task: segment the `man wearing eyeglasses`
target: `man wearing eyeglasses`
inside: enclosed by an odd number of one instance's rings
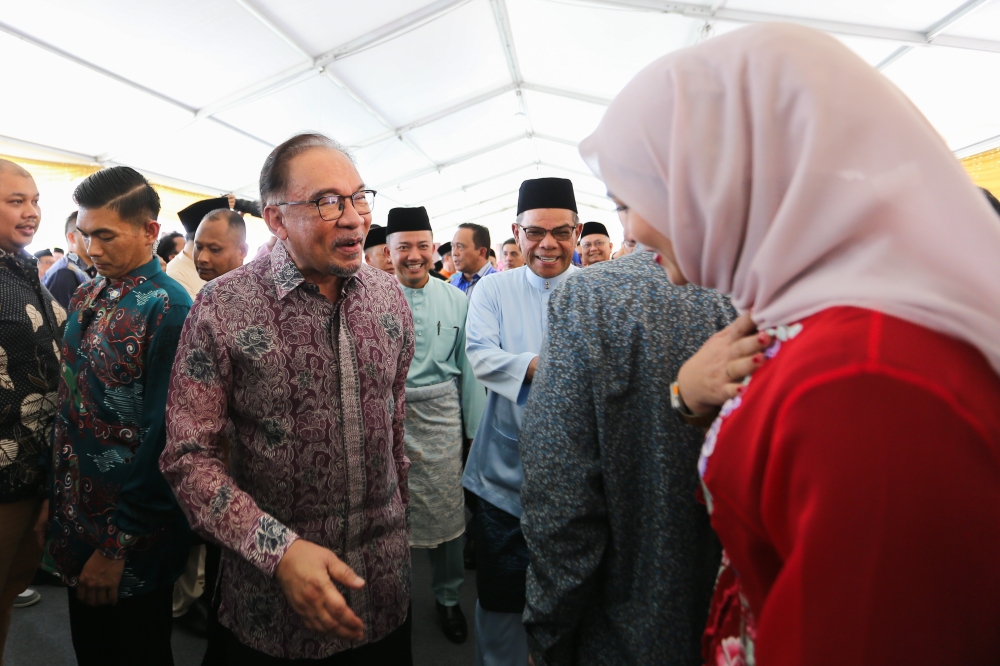
[[[588,222],[583,225],[583,229],[580,238],[580,253],[582,265],[586,267],[602,262],[610,260],[613,247],[606,226],[599,222]]]
[[[366,188],[345,148],[321,134],[300,134],[275,148],[262,167],[260,187],[265,220],[277,240],[271,252],[211,282],[202,292],[181,333],[168,402],[168,443],[159,463],[196,531],[224,546],[219,621],[226,628],[225,651],[230,664],[270,664],[309,658],[317,664],[370,663],[391,666],[411,666],[409,605],[410,567],[407,520],[409,462],[404,453],[405,383],[415,344],[410,308],[393,277],[362,262],[363,241],[370,224],[375,192]],[[229,465],[224,464],[223,440],[230,440]]]
[[[516,221],[512,228],[526,265],[483,278],[470,299],[467,327],[467,353],[477,378],[490,392],[467,462],[463,484],[476,498],[474,528],[477,553],[477,577],[476,644],[477,664],[524,666],[528,660],[527,638],[521,618],[525,603],[525,578],[529,557],[520,525],[522,510],[519,496],[523,475],[517,442],[525,404],[547,331],[547,305],[552,292],[578,269],[571,264],[580,228],[572,182],[562,178],[543,178],[524,181],[520,187]]]

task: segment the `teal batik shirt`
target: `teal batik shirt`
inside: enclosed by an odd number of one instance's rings
[[[68,585],[74,586],[86,562],[96,549],[109,558],[126,560],[118,594],[122,597],[136,596],[172,584],[184,568],[188,547],[188,524],[157,464],[165,443],[165,406],[177,342],[192,301],[184,289],[161,270],[158,259],[154,259],[116,281],[101,277],[80,287],[72,298],[63,341],[57,415],[53,438],[53,468],[50,513],[52,520],[47,554]]]

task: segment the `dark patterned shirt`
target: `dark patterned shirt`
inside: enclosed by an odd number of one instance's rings
[[[59,370],[58,354],[66,312],[39,283],[37,263],[25,254],[14,255],[0,250],[0,503],[10,503],[37,496],[43,479],[44,459],[48,456],[52,423],[55,415]]]
[[[346,282],[335,305],[302,277],[280,240],[270,253],[209,283],[198,296],[182,336],[168,402],[168,444],[160,463],[196,531],[226,547],[222,563],[220,620],[244,644],[278,658],[320,658],[384,637],[404,623],[409,602],[410,564],[406,518],[408,459],[404,456],[405,381],[415,345],[411,313],[395,278],[366,264]],[[299,537],[329,548],[367,582],[361,591],[346,591],[347,602],[365,624],[365,639],[357,643],[310,631],[288,603],[274,574],[285,551]],[[223,463],[223,436],[230,441],[230,464]]]
[[[649,253],[643,252],[593,266],[568,279],[550,298],[548,336],[527,403],[519,444],[525,479],[521,488],[522,527],[530,552],[524,620],[536,664],[700,666],[700,642],[721,550],[712,532],[705,507],[696,500],[701,432],[683,422],[670,408],[669,387],[684,362],[715,332],[725,327],[735,315],[726,297],[694,286],[674,287]]]
[[[101,277],[77,289],[71,303],[62,350],[59,408],[53,437],[52,518],[48,554],[68,585],[75,585],[84,565],[95,550],[112,559],[126,559],[118,594],[127,598],[172,585],[186,563],[189,532],[185,519],[156,463],[165,443],[164,416],[169,379],[180,331],[191,302],[183,288],[163,272],[156,257],[116,281]]]

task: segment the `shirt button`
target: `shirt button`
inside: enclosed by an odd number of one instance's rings
[[[422,332],[419,332],[418,330],[417,335],[418,336],[422,336]]]

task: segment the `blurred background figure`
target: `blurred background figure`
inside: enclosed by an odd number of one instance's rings
[[[375,224],[371,224],[364,243],[364,254],[366,263],[372,266],[395,276],[395,271],[388,253],[386,242],[386,231],[385,227]]]
[[[48,270],[56,261],[51,250],[47,249],[43,249],[34,253],[37,263],[38,276],[40,280],[42,279]]]
[[[524,265],[524,259],[516,240],[514,238],[510,238],[502,244],[503,270],[508,270],[520,267]]]
[[[175,258],[178,254],[182,252],[185,246],[185,240],[183,234],[176,232],[170,232],[162,236],[157,244],[156,253],[166,264]]]
[[[52,295],[64,308],[68,308],[72,295],[80,285],[90,281],[97,276],[97,271],[87,254],[82,234],[77,230],[76,224],[78,212],[74,211],[67,219],[65,225],[65,235],[69,249],[69,253],[52,265],[42,280],[43,285],[49,290]]]
[[[584,224],[579,247],[582,265],[586,267],[605,261],[610,260],[613,247],[607,229],[603,223],[591,221]]]

